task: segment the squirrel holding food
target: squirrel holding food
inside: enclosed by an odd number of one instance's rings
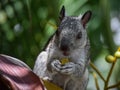
[[[92,14],[91,11],[86,11],[85,14],[75,17],[77,16],[66,16],[65,13],[65,7],[63,6],[60,12],[60,16],[59,17],[61,22],[58,28],[48,43],[47,46],[44,51],[41,52],[37,58],[33,71],[38,75],[41,79],[50,81],[52,83],[60,87],[64,90],[84,90],[86,89],[89,77],[88,77],[89,75],[87,67],[89,66],[90,56],[90,52],[89,54],[90,48],[90,44],[88,36],[87,37],[86,25],[90,19]]]

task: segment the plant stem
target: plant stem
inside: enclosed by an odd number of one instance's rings
[[[109,90],[107,88],[109,83],[108,83],[110,79],[111,75],[113,71],[114,65],[115,67],[116,59],[115,62],[113,62],[109,72],[107,77],[107,81],[106,79],[104,90]]]
[[[117,84],[113,85],[112,85],[106,88],[109,89],[114,88],[120,86],[120,80]]]
[[[94,69],[103,81],[105,82],[105,79],[104,78],[100,72],[92,62],[90,62],[90,66]]]
[[[96,89],[99,90],[100,90],[97,77],[95,72],[93,72],[93,76],[95,81]]]

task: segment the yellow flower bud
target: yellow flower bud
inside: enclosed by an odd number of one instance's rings
[[[61,60],[61,64],[63,65],[69,62],[69,59],[68,58],[64,58],[62,59]]]
[[[110,55],[107,55],[109,56],[105,56],[107,57],[105,58],[108,63],[112,63],[115,62],[116,58],[114,56]]]
[[[120,51],[116,51],[115,53],[115,57],[120,58]]]
[[[118,51],[120,51],[120,47],[119,46]]]

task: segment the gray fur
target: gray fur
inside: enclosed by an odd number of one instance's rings
[[[59,86],[65,90],[85,90],[87,85],[88,79],[88,72],[87,67],[89,63],[89,53],[90,45],[86,30],[82,22],[81,17],[73,17],[65,16],[62,20],[57,32],[56,33],[50,41],[45,51],[42,51],[39,55],[35,63],[34,69],[33,70],[40,78],[49,80],[53,83]],[[61,65],[60,60],[63,58],[69,58],[70,62],[66,63],[65,65]],[[81,32],[81,38],[79,39],[77,39],[77,35]],[[85,19],[89,17],[84,16],[86,17]]]

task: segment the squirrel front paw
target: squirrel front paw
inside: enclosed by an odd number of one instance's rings
[[[63,74],[69,75],[73,74],[75,70],[75,66],[76,66],[73,62],[69,62],[61,66],[60,72]]]
[[[62,63],[58,60],[54,60],[51,64],[53,69],[54,70],[62,74],[68,75],[73,74],[75,70],[75,66],[76,66],[73,62],[69,62],[63,65],[64,64],[60,64]]]
[[[51,64],[53,72],[54,71],[55,71],[59,72],[61,68],[61,62],[58,60],[54,60]]]

